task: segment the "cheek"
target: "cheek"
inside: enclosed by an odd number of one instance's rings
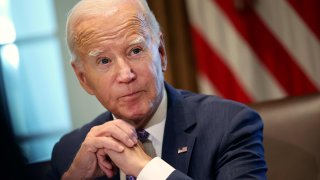
[[[156,77],[156,82],[160,83],[158,82],[160,82],[161,84],[164,79],[162,69],[161,63],[161,59],[158,57],[156,57],[156,60],[155,58],[152,64],[152,68],[151,70],[154,75],[155,79]]]
[[[137,74],[138,74],[138,78],[144,79],[145,82],[143,83],[151,84],[149,85],[156,83],[161,79],[161,67],[159,72],[159,69],[158,64],[157,64],[154,62],[145,62],[139,66],[136,70]]]
[[[149,73],[153,74],[153,76],[159,77],[162,73],[161,60],[160,55],[156,48],[154,48],[153,47],[152,52],[149,57],[145,64],[145,67],[148,67]]]
[[[117,89],[113,87],[108,78],[104,78],[100,77],[102,78],[97,78],[95,84],[95,94],[94,94],[101,104],[106,108],[111,108],[112,110],[112,106],[116,104],[116,99],[115,99],[117,91]]]
[[[104,98],[108,97],[111,92],[112,92],[110,88],[107,87],[111,87],[110,81],[111,83],[111,81],[109,77],[103,74],[96,73],[92,73],[90,77],[89,76],[90,81],[89,83],[94,91],[95,95],[100,97],[105,96]]]
[[[100,93],[104,93],[105,95],[109,95],[111,96],[119,90],[117,87],[115,78],[117,77],[110,75],[112,74],[107,73],[105,74],[101,74],[101,76],[97,78],[98,90]]]
[[[147,65],[143,66],[146,68],[143,71],[146,73],[143,75],[146,86],[148,86],[150,94],[150,97],[148,97],[152,99],[155,98],[160,93],[163,83],[164,79],[161,67],[161,63],[153,62]]]

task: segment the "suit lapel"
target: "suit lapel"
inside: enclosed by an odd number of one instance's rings
[[[179,135],[179,133],[175,138],[176,140],[174,148],[173,147],[174,152],[172,152],[173,156],[172,158],[175,159],[175,168],[181,171],[182,172],[187,174],[190,160],[193,148],[194,143],[196,138],[189,134],[183,133]]]
[[[184,102],[183,97],[179,92],[169,85],[165,83],[168,96],[168,108],[165,127],[163,143],[162,152],[162,159],[164,160],[174,167],[182,172],[187,174],[190,160],[192,153],[193,148],[196,138],[192,133],[193,130],[196,125],[196,121],[192,109],[188,109],[187,105],[183,105]]]

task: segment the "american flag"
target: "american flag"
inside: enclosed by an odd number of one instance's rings
[[[316,92],[320,90],[320,0],[187,0],[187,8],[191,24],[191,29],[197,64],[199,74],[200,90],[203,93],[214,94],[246,103],[278,98],[289,96],[294,96]]]
[[[188,149],[187,146],[182,147],[178,148],[178,154],[185,153],[189,150]]]

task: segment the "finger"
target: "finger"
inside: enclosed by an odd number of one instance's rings
[[[111,161],[111,160],[107,154],[107,153],[104,152],[104,149],[100,149],[97,153],[97,158],[99,163],[101,163],[101,165],[110,170],[112,170],[113,166],[112,162]]]
[[[124,148],[123,144],[118,141],[115,139],[111,137],[87,137],[82,145],[82,147],[86,148],[88,152],[89,151],[95,153],[100,149],[103,148],[109,149],[117,152],[121,152],[125,149]]]
[[[129,123],[125,121],[120,119],[116,119],[115,121],[114,119],[114,123],[121,129],[125,132],[127,132],[127,134],[131,137],[129,138],[133,138],[137,139],[138,138],[135,127],[130,124]]]
[[[119,128],[120,129],[127,134],[128,134],[128,136],[132,138],[136,137],[137,139],[137,135],[134,127],[130,124],[123,120],[119,119],[115,119],[115,120],[107,122],[101,125],[92,127],[89,133],[87,134],[91,134],[93,136],[99,136],[108,135],[108,132],[105,130],[111,130],[115,128]],[[114,127],[115,126],[117,127]]]
[[[133,141],[133,144],[128,147],[133,147],[138,141],[138,137],[136,131],[134,127],[130,125],[126,122],[122,120],[118,119],[113,121],[116,127],[122,130],[120,131],[124,132],[119,134],[117,133],[111,135],[117,139],[121,140],[121,139],[125,140],[129,138],[129,139]],[[127,144],[126,144],[127,146],[129,145]]]
[[[136,144],[133,148],[125,148],[124,152],[118,153],[114,151],[105,149],[105,151],[109,156],[112,160],[112,162],[116,164],[116,166],[120,168],[125,174],[138,175],[141,170],[152,158],[145,153],[142,149],[140,145]]]
[[[113,137],[121,142],[127,146],[130,147],[134,146],[137,142],[137,136],[134,127],[122,120],[113,120],[113,121],[106,123],[102,125],[93,127],[88,134],[88,136],[94,137],[101,136],[109,136]]]
[[[98,163],[98,164],[101,169],[107,176],[108,177],[110,178],[114,176],[114,174],[115,174],[113,169],[109,169],[104,166],[99,160]]]
[[[110,136],[116,139],[124,144],[128,147],[132,147],[137,143],[137,139],[128,134],[120,128],[118,127],[120,126],[116,125],[114,127],[108,130],[108,131],[110,134]]]
[[[105,151],[103,150],[105,149],[99,149],[97,153],[98,164],[101,170],[110,178],[114,176],[116,171],[114,170],[116,169],[114,165],[112,163],[110,159],[107,155]]]

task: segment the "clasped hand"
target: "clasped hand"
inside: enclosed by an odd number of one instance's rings
[[[137,139],[137,135],[134,127],[125,121],[117,119],[92,128],[87,135],[75,157],[68,171],[64,174],[62,179],[81,179],[79,178],[92,179],[102,176],[104,174],[110,178],[115,175],[117,168],[121,169],[125,174],[130,175],[137,176],[145,165],[152,159],[144,152],[143,147]]]

